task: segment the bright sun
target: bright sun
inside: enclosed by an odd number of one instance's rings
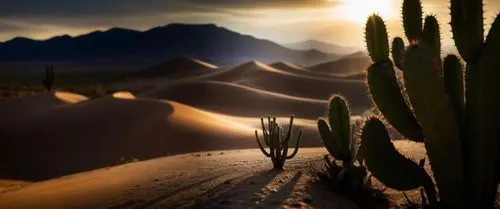
[[[338,8],[339,10],[346,19],[360,23],[364,23],[369,15],[376,13],[380,15],[384,18],[390,18],[394,15],[393,0],[344,0],[343,5]]]

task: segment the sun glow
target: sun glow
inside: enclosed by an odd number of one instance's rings
[[[344,0],[343,5],[338,8],[343,17],[351,21],[360,23],[364,23],[369,15],[376,13],[385,18],[392,18],[394,15],[397,8],[394,8],[393,0]]]

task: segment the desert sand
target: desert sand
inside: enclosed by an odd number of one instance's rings
[[[0,195],[0,208],[275,208],[279,207],[288,208],[337,208],[356,209],[361,207],[343,197],[333,193],[315,177],[315,172],[310,169],[311,165],[321,167],[323,153],[328,153],[322,148],[305,148],[299,150],[299,155],[286,163],[285,170],[281,172],[269,170],[272,166],[270,160],[263,156],[258,149],[242,150],[202,152],[166,157],[140,162],[136,162],[72,175],[36,183],[31,183],[4,191]],[[395,143],[399,149],[416,159],[426,156],[421,145],[410,142],[400,141]],[[405,202],[401,193],[389,189],[385,192],[393,197],[392,207],[397,208]],[[410,197],[416,197],[418,192],[409,192]],[[383,188],[382,184],[374,183],[375,187]]]
[[[309,67],[308,68],[310,71],[323,74],[326,74],[334,77],[347,79],[350,80],[355,80],[366,81],[366,74],[365,70],[369,67],[372,62],[370,58],[362,52],[358,52],[344,57],[338,60],[330,62],[324,63]]]
[[[198,81],[194,82],[184,82],[146,92],[140,96],[167,99],[198,107],[203,108],[230,115],[251,117],[260,116],[265,116],[270,114],[285,117],[292,113],[301,118],[315,119],[324,115],[324,110],[327,105],[327,100],[322,100],[298,97],[261,90],[238,84],[224,82],[208,81]]]
[[[280,63],[271,67],[255,60],[241,65],[217,67],[198,60],[183,58],[175,65],[170,62],[152,71],[157,77],[142,77],[115,83],[114,88],[129,90],[94,99],[68,92],[55,91],[0,103],[0,208],[274,208],[278,207],[327,208],[360,208],[356,204],[330,191],[325,184],[318,179],[314,168],[323,169],[322,157],[326,152],[317,131],[317,119],[326,115],[328,98],[333,94],[342,94],[350,101],[355,120],[361,119],[358,115],[372,107],[364,81],[323,75],[301,67]],[[276,115],[279,123],[287,129],[290,113],[295,115],[293,144],[299,128],[304,132],[298,157],[287,162],[284,172],[270,171],[271,163],[256,147],[254,130],[261,130],[260,118],[269,114]],[[397,142],[402,149],[413,150],[417,160],[424,155],[420,145],[407,145]],[[395,201],[394,208],[403,200],[400,192],[388,192]]]
[[[121,92],[110,96],[94,100],[84,101],[70,105],[58,106],[50,109],[43,113],[35,114],[21,122],[15,124],[11,123],[8,129],[1,128],[0,132],[5,136],[0,147],[0,155],[4,161],[0,166],[0,177],[9,179],[14,178],[37,180],[118,164],[134,159],[145,159],[174,154],[205,150],[244,148],[255,147],[253,131],[261,126],[258,118],[249,118],[230,116],[209,112],[171,101],[138,98],[127,92]],[[315,127],[315,121],[297,119],[297,127],[305,130],[303,146],[320,146]],[[40,96],[23,98],[23,103],[32,99],[36,102],[48,103],[55,97],[45,96],[45,100],[40,101]],[[3,123],[8,123],[9,117],[2,117]],[[9,108],[13,112],[21,112],[21,109]],[[279,118],[286,123],[285,118]]]
[[[189,76],[193,76],[202,74],[210,72],[215,70],[220,67],[197,59],[185,57],[177,57],[167,61],[146,69],[141,70],[138,75],[142,77],[160,77],[179,78]]]
[[[368,90],[364,81],[345,79],[338,79],[321,76],[310,76],[300,75],[276,69],[257,61],[254,61],[231,68],[220,70],[215,73],[204,75],[203,79],[216,81],[236,83],[257,89],[285,94],[298,97],[326,100],[333,94],[339,94],[343,95],[350,101],[352,109],[356,114],[362,113],[361,109],[365,110],[371,106],[372,102],[367,94]]]

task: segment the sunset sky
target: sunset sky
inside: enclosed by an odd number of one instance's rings
[[[280,43],[294,42],[309,39],[316,39],[347,46],[363,47],[363,27],[366,17],[373,12],[381,14],[388,22],[390,36],[402,35],[402,29],[400,17],[400,9],[402,0],[84,0],[1,0],[0,5],[0,41],[5,41],[17,36],[23,36],[38,39],[45,39],[52,36],[64,34],[75,35],[83,34],[95,30],[104,30],[115,26],[142,30],[174,22],[183,23],[213,23],[241,33],[252,35],[259,38],[265,38]],[[425,14],[436,14],[441,24],[444,44],[451,44],[449,23],[449,0],[423,0]],[[490,25],[493,20],[494,15],[500,12],[500,0],[485,1],[486,19],[485,24]]]

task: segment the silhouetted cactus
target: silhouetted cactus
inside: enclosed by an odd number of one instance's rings
[[[283,169],[284,164],[287,159],[292,159],[298,152],[301,138],[302,134],[302,130],[299,130],[295,148],[293,153],[289,156],[288,153],[289,142],[292,137],[292,133],[293,125],[294,115],[290,115],[290,120],[289,127],[285,137],[284,131],[279,125],[276,121],[276,117],[268,116],[268,126],[267,130],[262,117],[261,120],[263,134],[264,142],[269,148],[270,150],[268,153],[261,143],[258,135],[258,131],[255,129],[255,134],[258,145],[261,150],[265,156],[271,158],[273,165],[275,169]]]
[[[318,122],[318,129],[324,145],[325,147],[333,158],[332,160],[327,154],[325,157],[325,162],[328,173],[332,178],[336,178],[339,186],[345,189],[353,191],[360,188],[364,181],[367,174],[366,169],[363,165],[355,165],[355,162],[358,158],[358,150],[359,144],[354,137],[354,126],[351,121],[349,108],[346,102],[341,96],[333,96],[330,100],[328,114],[328,118],[331,128],[330,128],[325,120],[321,119]],[[341,163],[336,162],[341,160]]]
[[[48,91],[52,91],[54,82],[55,81],[54,74],[54,68],[51,64],[51,66],[47,66],[45,70],[45,76],[42,82],[42,83]]]
[[[497,55],[500,50],[500,14],[496,17],[485,43],[483,35],[483,5],[481,0],[451,0],[451,21],[453,37],[461,56],[466,62],[465,87],[461,64],[457,56],[449,55],[442,64],[440,53],[440,37],[439,24],[434,16],[427,16],[422,28],[422,8],[420,0],[403,0],[403,23],[410,46],[402,53],[400,37],[394,40],[393,53],[394,60],[402,71],[407,94],[412,107],[405,101],[395,75],[392,62],[388,58],[381,58],[381,52],[389,51],[388,40],[381,40],[387,32],[382,19],[375,14],[367,20],[366,31],[367,47],[374,63],[368,70],[368,84],[374,101],[388,122],[402,134],[411,140],[424,143],[439,192],[439,199],[425,171],[414,162],[399,154],[391,143],[385,127],[381,121],[375,118],[370,119],[363,128],[361,151],[366,161],[366,165],[373,175],[390,187],[401,190],[413,189],[420,186],[424,187],[430,203],[445,208],[493,208],[500,177],[500,132],[495,128],[499,117],[500,95],[496,81],[500,75],[500,62]]]

